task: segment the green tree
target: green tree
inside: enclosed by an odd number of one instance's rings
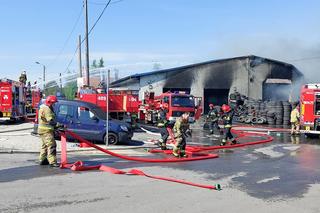
[[[96,60],[94,59],[92,63],[91,68],[97,68],[98,67],[97,64]]]
[[[66,99],[71,100],[73,100],[75,98],[75,94],[77,91],[77,85],[76,81],[72,81],[72,82],[67,83],[63,89],[62,90],[63,94],[65,95]]]
[[[161,69],[161,64],[159,63],[154,63],[153,66],[153,70],[156,71]]]
[[[59,87],[56,81],[49,81],[45,86],[44,93],[46,96],[51,95],[56,95],[57,91],[59,91]]]
[[[102,57],[101,57],[99,61],[98,67],[100,68],[104,67],[104,61]]]

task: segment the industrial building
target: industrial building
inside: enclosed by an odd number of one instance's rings
[[[156,95],[160,94],[167,91],[184,91],[189,92],[195,96],[202,97],[205,110],[207,110],[208,103],[219,104],[227,103],[229,94],[235,89],[243,95],[253,99],[270,100],[288,100],[291,94],[298,93],[294,90],[298,90],[303,81],[303,75],[293,65],[279,61],[252,55],[225,59],[215,60],[174,68],[132,75],[115,81],[111,83],[111,87],[116,88],[123,88],[139,92],[139,98],[142,99],[146,91],[154,91]]]

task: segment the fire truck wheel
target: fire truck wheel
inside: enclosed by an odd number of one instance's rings
[[[114,133],[109,132],[108,136],[109,142],[108,140],[109,145],[113,145],[117,144],[119,140],[118,136]],[[106,139],[106,135],[104,138],[104,142],[106,143],[107,137]]]

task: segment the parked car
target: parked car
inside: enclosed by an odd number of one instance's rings
[[[106,113],[102,111],[99,107],[91,103],[81,101],[73,100],[75,101],[67,100],[60,100],[54,104],[54,112],[56,117],[56,121],[67,126],[68,130],[69,130],[90,141],[99,142],[106,142]],[[109,118],[108,124],[109,126],[109,135],[108,133],[109,144],[116,144],[120,142],[126,142],[130,141],[133,135],[132,129],[130,125],[124,122],[117,120]],[[34,132],[37,132],[38,120],[38,114],[35,119]]]

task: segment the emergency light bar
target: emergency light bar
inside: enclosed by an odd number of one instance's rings
[[[305,88],[312,89],[320,89],[320,84],[307,84],[306,83]]]

